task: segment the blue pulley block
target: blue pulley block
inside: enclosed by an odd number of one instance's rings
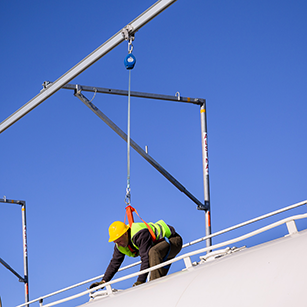
[[[133,69],[135,65],[136,61],[136,58],[130,53],[125,57],[124,62],[126,69]]]

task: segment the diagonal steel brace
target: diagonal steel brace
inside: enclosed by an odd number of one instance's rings
[[[197,204],[199,210],[207,210],[207,207],[202,203],[195,197],[179,182],[169,173],[160,165],[147,153],[136,143],[130,138],[131,146],[134,149],[148,162],[157,170],[176,187],[187,196],[195,203]],[[82,88],[77,84],[75,90],[74,95],[78,98],[92,111],[110,127],[114,131],[124,140],[127,142],[127,136],[125,132],[124,132],[113,122],[102,112],[91,102],[81,93]]]

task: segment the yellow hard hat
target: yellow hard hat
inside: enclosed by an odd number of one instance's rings
[[[129,228],[129,226],[125,224],[124,223],[119,221],[116,221],[112,223],[109,228],[109,233],[110,239],[109,237],[109,242],[112,242],[116,240],[122,236]]]

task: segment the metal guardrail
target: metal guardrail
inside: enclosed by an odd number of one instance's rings
[[[209,238],[215,237],[217,236],[228,232],[242,227],[253,223],[273,216],[290,210],[304,205],[307,205],[307,200],[300,202],[283,208],[264,215],[258,217],[247,221],[236,225],[225,229],[210,235],[191,242],[184,245],[183,247],[187,247],[203,241]]]
[[[178,261],[183,260],[187,269],[192,267],[192,262],[190,257],[199,254],[244,240],[251,237],[286,223],[289,235],[296,233],[297,231],[295,220],[307,218],[307,213],[286,218],[236,238],[210,246],[191,252],[185,254],[145,270],[139,271],[111,281],[92,289],[81,292],[75,295],[44,305],[43,304],[44,299],[77,287],[93,281],[103,277],[103,275],[98,276],[52,293],[23,304],[16,306],[18,307],[22,307],[28,304],[32,304],[39,301],[40,305],[47,307],[56,305],[83,296],[101,288],[106,287],[108,295],[113,295],[111,285],[154,270],[164,266]],[[211,237],[211,238],[244,226],[264,219],[275,215],[307,204],[307,200],[301,202],[281,209],[234,226],[230,227],[226,229],[183,245],[183,248],[203,241]],[[119,272],[137,265],[141,263],[140,261],[124,267],[119,270]]]

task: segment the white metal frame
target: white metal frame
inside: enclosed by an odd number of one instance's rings
[[[221,243],[196,250],[185,254],[148,269],[134,273],[125,276],[108,282],[95,288],[81,292],[75,295],[70,296],[66,298],[43,305],[43,300],[50,297],[63,292],[96,280],[103,277],[103,275],[101,275],[71,286],[52,293],[16,307],[20,307],[40,301],[40,306],[50,307],[85,295],[101,288],[106,287],[108,295],[113,295],[113,293],[111,285],[140,275],[141,274],[146,273],[169,264],[182,260],[184,261],[185,267],[187,270],[193,266],[191,258],[193,256],[236,243],[281,225],[286,224],[288,232],[288,235],[294,235],[297,231],[295,220],[307,218],[307,213],[289,217],[273,223],[241,236]],[[289,206],[239,224],[218,232],[191,242],[184,245],[183,247],[187,247],[192,245],[233,230],[278,214],[307,204],[307,200]],[[130,268],[141,263],[139,262],[129,265],[120,269],[120,271]]]

